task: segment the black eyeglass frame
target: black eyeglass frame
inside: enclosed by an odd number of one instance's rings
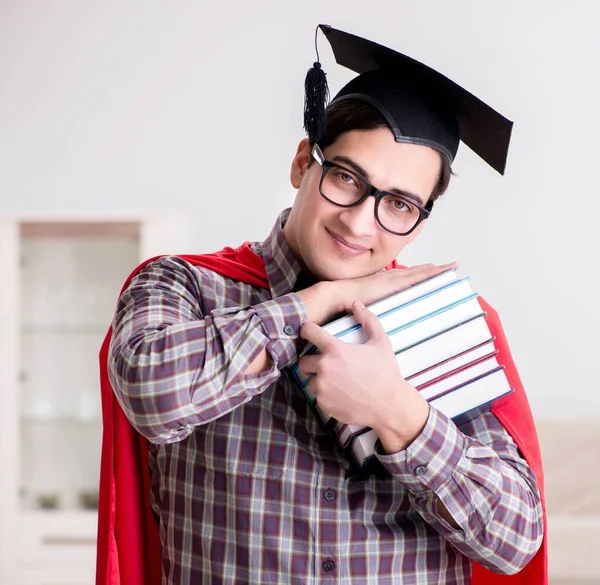
[[[322,168],[322,173],[319,185],[319,192],[322,197],[334,205],[344,208],[349,208],[356,207],[363,203],[369,196],[374,196],[376,201],[374,212],[376,220],[383,229],[395,235],[402,236],[408,235],[414,231],[421,222],[429,217],[432,209],[432,202],[428,202],[425,207],[418,204],[412,199],[395,193],[378,189],[354,170],[333,162],[326,159],[319,145],[315,143],[311,151],[311,155],[314,159]],[[353,176],[357,176],[367,187],[365,194],[359,199],[353,203],[346,205],[338,203],[332,200],[325,195],[322,188],[323,182],[327,172],[332,168],[338,168],[348,173]],[[381,199],[387,195],[397,198],[415,207],[419,210],[419,216],[414,226],[408,232],[396,232],[386,227],[379,218],[378,212]]]

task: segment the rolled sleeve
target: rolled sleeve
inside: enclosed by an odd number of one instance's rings
[[[417,494],[429,491],[436,491],[446,482],[459,463],[465,449],[465,437],[447,417],[434,408],[430,408],[428,419],[421,433],[406,450],[392,454],[385,454],[379,442],[376,454],[382,464],[411,492]]]
[[[267,350],[270,354],[277,368],[281,369],[291,364],[297,357],[298,343],[300,339],[300,328],[306,322],[307,316],[306,309],[296,293],[292,293],[279,298],[264,302],[256,307],[256,316],[260,319],[262,328],[269,341],[267,345]]]
[[[432,407],[424,429],[407,449],[397,453],[385,454],[379,442],[376,448],[376,455],[385,467],[407,490],[412,506],[427,523],[455,545],[462,553],[495,572],[512,574],[522,569],[538,550],[543,536],[543,518],[539,490],[532,470],[520,455],[517,447],[506,430],[491,412],[478,417],[459,428],[445,415]],[[449,524],[438,509],[441,502],[459,528]]]
[[[113,334],[109,351],[108,374],[115,393],[129,419],[137,430],[152,442],[163,443],[184,440],[196,426],[209,423],[250,400],[277,380],[283,367],[295,359],[300,327],[306,318],[306,311],[298,296],[291,294],[253,305],[235,306],[204,312],[202,290],[214,288],[214,274],[209,271],[199,271],[180,259],[163,258],[150,263],[139,271],[121,296],[113,322]],[[270,355],[270,366],[259,373],[245,374],[249,366],[265,348]]]

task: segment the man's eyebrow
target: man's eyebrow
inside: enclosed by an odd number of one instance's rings
[[[343,164],[351,168],[363,178],[370,182],[371,181],[369,173],[357,163],[348,157],[341,155],[335,155],[332,160]],[[421,197],[414,193],[402,189],[392,188],[385,191],[413,199],[418,205],[424,206],[425,204]]]

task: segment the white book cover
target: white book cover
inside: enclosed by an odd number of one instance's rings
[[[369,306],[385,325],[401,375],[421,392],[431,405],[457,421],[488,409],[490,402],[511,391],[503,369],[497,362],[494,343],[476,292],[472,291],[468,278],[458,279],[453,269]],[[309,402],[345,451],[352,453],[352,458],[361,465],[374,456],[374,446],[378,438],[374,430],[360,425],[348,425],[334,419],[319,407],[308,385],[311,377],[303,373],[296,362],[288,371]],[[362,328],[351,314],[323,326],[344,342],[364,343]],[[318,349],[309,344],[303,353],[314,352]]]
[[[368,307],[375,315],[383,315],[399,306],[403,305],[435,291],[443,288],[449,284],[456,281],[457,277],[455,269],[450,269],[405,289],[374,303],[369,304]],[[324,325],[324,329],[333,335],[337,336],[359,324],[351,313]]]
[[[396,353],[396,359],[401,373],[405,379],[471,348],[490,339],[491,334],[483,314],[450,327]]]
[[[421,370],[463,350],[463,346],[471,344],[474,339],[489,338],[490,333],[483,317],[484,313],[479,305],[475,292],[472,297],[444,308],[413,323],[397,330],[390,334],[392,344],[402,375],[406,376],[405,371],[412,372]],[[311,376],[304,373],[296,362],[290,369],[290,373],[295,382],[303,391],[308,402],[314,403],[314,396],[307,385]],[[414,352],[415,358],[412,362],[409,354],[403,355],[404,351]],[[416,349],[422,343],[432,345]],[[465,329],[459,331],[462,325]],[[443,339],[447,334],[448,340]]]
[[[352,438],[362,434],[370,430],[369,428],[361,425],[348,424],[337,422],[333,430],[337,433],[338,442],[342,448],[346,448],[348,444]]]
[[[429,404],[453,419],[480,407],[512,391],[505,374],[504,368],[500,366],[495,370],[478,378],[447,394],[431,401]]]
[[[440,309],[415,321],[402,326],[388,332],[393,351],[399,352],[419,342],[429,338],[439,332],[457,325],[477,316],[483,315],[483,311],[478,301],[477,294],[473,292],[472,296]]]
[[[374,430],[370,429],[368,431],[355,437],[350,446],[351,452],[351,456],[359,467],[363,467],[367,460],[374,456],[375,445],[378,439],[378,437]]]
[[[422,397],[429,401],[433,400],[437,397],[474,379],[480,376],[491,372],[499,367],[495,355],[462,369],[453,375],[449,375],[434,383],[427,384],[418,388],[418,390]]]
[[[402,305],[398,305],[382,313],[377,313],[370,309],[378,318],[384,330],[388,333],[409,325],[428,315],[430,315],[443,308],[465,299],[474,297],[474,293],[467,277],[453,282],[443,287]],[[341,340],[348,343],[364,343],[367,339],[361,324],[357,324],[341,332],[336,336]]]
[[[497,352],[494,343],[494,339],[492,338],[485,342],[461,352],[450,358],[442,361],[415,374],[404,378],[413,386],[419,388],[443,376],[454,372],[458,369],[466,366],[485,357],[489,357]]]

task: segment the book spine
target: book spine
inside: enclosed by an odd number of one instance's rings
[[[395,353],[402,351],[422,340],[430,338],[432,335],[442,329],[446,329],[456,325],[472,317],[482,316],[482,312],[475,294],[471,297],[443,308],[439,310],[405,326],[399,327],[388,333],[393,349]]]
[[[425,280],[397,293],[368,305],[368,309],[378,316],[396,307],[401,306],[438,291],[453,283],[457,282],[456,272],[455,269],[451,269]],[[359,325],[353,315],[349,314],[323,326],[331,335],[338,336],[343,334],[343,332],[354,328]],[[462,281],[468,281],[467,277],[462,279]]]
[[[503,366],[498,365],[497,361],[494,359],[490,365],[496,366],[485,369],[479,372],[474,376],[470,378],[461,380],[457,383],[450,387],[444,388],[435,394],[426,393],[424,396],[428,401],[434,401],[464,387],[477,382],[482,379],[490,375],[503,370]],[[469,373],[470,368],[466,368],[462,372]],[[422,388],[418,388],[419,392],[423,395]],[[485,361],[480,363],[485,364]]]
[[[391,303],[383,310],[379,312],[372,310],[377,316],[385,329],[394,327],[393,323],[409,323],[431,313],[441,306],[447,306],[474,295],[467,278],[463,278],[421,296],[404,303]],[[338,338],[353,339],[352,333],[360,330],[363,326],[355,321],[353,325],[335,334]]]

